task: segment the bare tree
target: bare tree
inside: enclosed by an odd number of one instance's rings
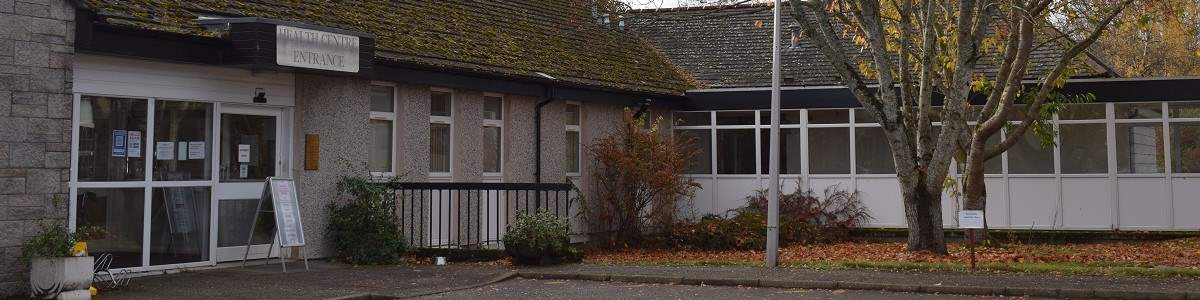
[[[1062,106],[1046,105],[1074,71],[1077,59],[1131,0],[1124,0],[1091,10],[1092,14],[1079,16],[1079,11],[1070,11],[1070,0],[970,0],[948,1],[892,0],[809,0],[790,2],[792,13],[806,37],[814,42],[858,101],[881,125],[893,154],[908,226],[908,250],[947,253],[942,225],[941,195],[954,156],[964,157],[965,175],[964,185],[964,208],[982,210],[986,205],[983,176],[983,163],[1010,148],[1031,128],[1042,127],[1047,110]],[[1053,67],[1032,84],[1023,82],[1030,74],[1031,55],[1036,48],[1054,44],[1065,45],[1065,49]],[[1047,32],[1059,32],[1050,27],[1052,18],[1085,18],[1097,25],[1075,42],[1068,33],[1047,37]],[[851,34],[869,58],[866,63],[851,55],[843,37]],[[986,145],[986,141],[1015,119],[1020,120],[997,145]],[[992,61],[998,71],[987,75],[977,71],[987,63],[980,61],[990,51],[1000,59]],[[942,98],[941,130],[933,130],[934,96]],[[985,101],[980,109],[973,109],[969,100],[974,96]],[[973,127],[967,124],[972,118],[978,124]]]

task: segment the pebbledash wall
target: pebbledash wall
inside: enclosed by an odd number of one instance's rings
[[[28,285],[25,280],[29,270],[18,261],[21,243],[29,236],[37,232],[41,221],[63,222],[67,215],[67,180],[70,158],[72,66],[74,35],[74,10],[65,1],[19,0],[15,1],[0,1],[0,298],[15,295]]]

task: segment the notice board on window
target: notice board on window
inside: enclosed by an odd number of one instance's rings
[[[291,247],[304,246],[305,242],[304,233],[299,209],[297,191],[294,180],[287,178],[283,178],[269,177],[264,188],[262,203],[269,197],[273,205],[273,215],[275,216],[276,228],[281,247]]]

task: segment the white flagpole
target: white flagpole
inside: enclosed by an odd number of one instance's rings
[[[771,121],[769,151],[769,180],[768,185],[769,195],[767,213],[767,220],[766,267],[774,267],[778,266],[779,245],[779,174],[779,167],[780,155],[779,151],[780,103],[780,67],[781,9],[782,1],[776,0],[774,5],[772,38],[772,80],[770,117]]]

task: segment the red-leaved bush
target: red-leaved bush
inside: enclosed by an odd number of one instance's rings
[[[647,233],[664,231],[675,223],[679,208],[690,203],[694,189],[699,186],[691,179],[683,175],[693,156],[697,153],[694,138],[675,137],[660,131],[661,118],[652,122],[646,129],[644,118],[634,118],[632,111],[626,110],[624,114],[624,124],[618,131],[611,135],[598,140],[588,148],[589,154],[596,162],[592,178],[592,198],[582,198],[582,214],[592,233],[592,242],[598,246],[618,246],[639,245]]]

